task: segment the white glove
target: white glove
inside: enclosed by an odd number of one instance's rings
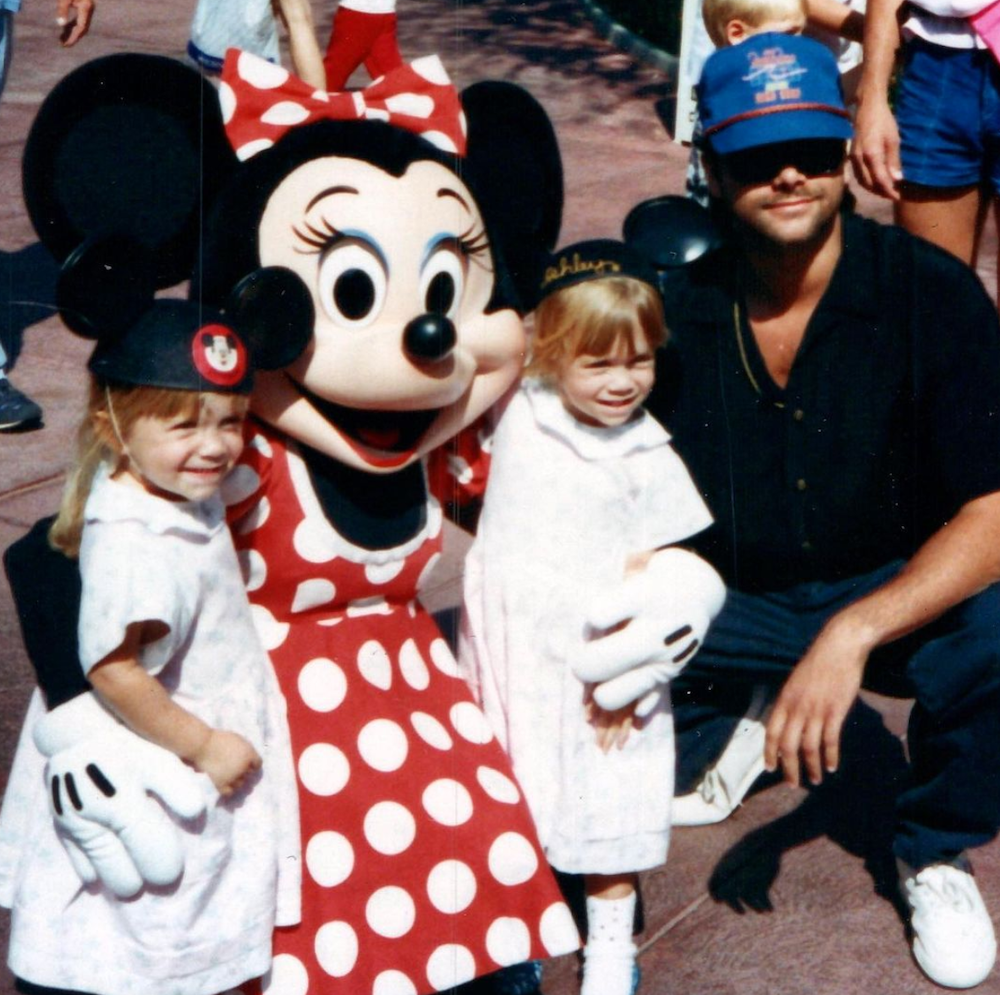
[[[714,568],[693,553],[674,547],[655,553],[644,571],[631,577],[593,602],[585,618],[585,641],[579,654],[574,654],[573,673],[584,682],[595,683],[593,698],[602,709],[615,710],[642,698],[636,712],[640,718],[651,713],[658,704],[663,687],[682,670],[704,640],[710,623],[723,607],[726,587]],[[594,639],[594,632],[610,629],[626,621],[627,626]]]
[[[177,881],[183,870],[183,852],[178,831],[161,805],[148,794],[153,793],[182,819],[196,818],[205,810],[205,795],[199,776],[176,756],[129,731],[88,692],[53,710],[43,717],[34,730],[35,745],[48,759],[45,776],[56,829],[78,874],[85,885],[100,880],[119,898],[136,895],[145,883],[162,887]]]

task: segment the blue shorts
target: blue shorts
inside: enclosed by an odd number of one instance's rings
[[[987,50],[946,48],[915,37],[907,42],[904,51],[904,66],[897,99],[896,114],[901,140],[901,160],[904,179],[909,182],[936,188],[966,187],[988,182],[995,192],[1000,192],[1000,65]]]

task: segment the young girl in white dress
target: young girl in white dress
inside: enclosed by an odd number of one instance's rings
[[[585,875],[588,933],[582,981],[582,995],[626,995],[634,989],[635,949],[632,938],[637,872],[663,864],[667,852],[674,767],[673,727],[667,695],[640,720],[633,704],[616,712],[603,711],[592,698],[592,689],[573,674],[574,657],[584,642],[584,611],[594,597],[644,568],[653,552],[706,528],[712,519],[663,428],[640,407],[654,383],[654,353],[667,337],[654,273],[621,243],[601,240],[570,246],[555,257],[545,276],[526,377],[510,400],[496,430],[486,499],[475,542],[467,558],[460,660],[509,755],[534,817],[548,860],[557,870]]]
[[[21,985],[118,995],[214,995],[269,970],[273,927],[298,921],[298,830],[284,701],[253,627],[249,605],[218,489],[243,448],[242,428],[252,377],[247,347],[225,319],[185,301],[158,301],[132,327],[99,343],[90,362],[92,378],[88,411],[81,428],[79,456],[50,535],[51,544],[80,559],[82,587],[79,634],[80,661],[101,705],[146,739],[172,752],[201,774],[205,813],[198,819],[176,819],[185,863],[179,880],[168,886],[146,886],[128,898],[118,897],[99,881],[82,883],[54,827],[41,778],[14,885],[9,964]],[[71,811],[91,785],[75,785],[68,777],[51,779],[56,812]]]

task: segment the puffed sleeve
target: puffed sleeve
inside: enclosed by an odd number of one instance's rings
[[[702,531],[712,524],[713,517],[695,485],[683,461],[670,444],[665,444],[632,456],[632,486],[637,499],[632,521],[638,533],[631,544],[635,551],[654,549],[679,543]]]
[[[143,647],[143,664],[150,673],[157,674],[179,650],[192,623],[197,593],[194,581],[184,584],[182,558],[171,556],[169,546],[163,543],[151,545],[143,525],[131,522],[95,523],[86,525],[80,551],[80,570],[83,583],[79,627],[80,664],[85,674],[121,645],[130,623],[161,622],[169,629],[165,636]]]

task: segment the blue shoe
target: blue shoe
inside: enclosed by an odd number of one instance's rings
[[[40,426],[42,418],[42,409],[33,401],[13,386],[6,377],[0,377],[0,431],[22,430]]]

